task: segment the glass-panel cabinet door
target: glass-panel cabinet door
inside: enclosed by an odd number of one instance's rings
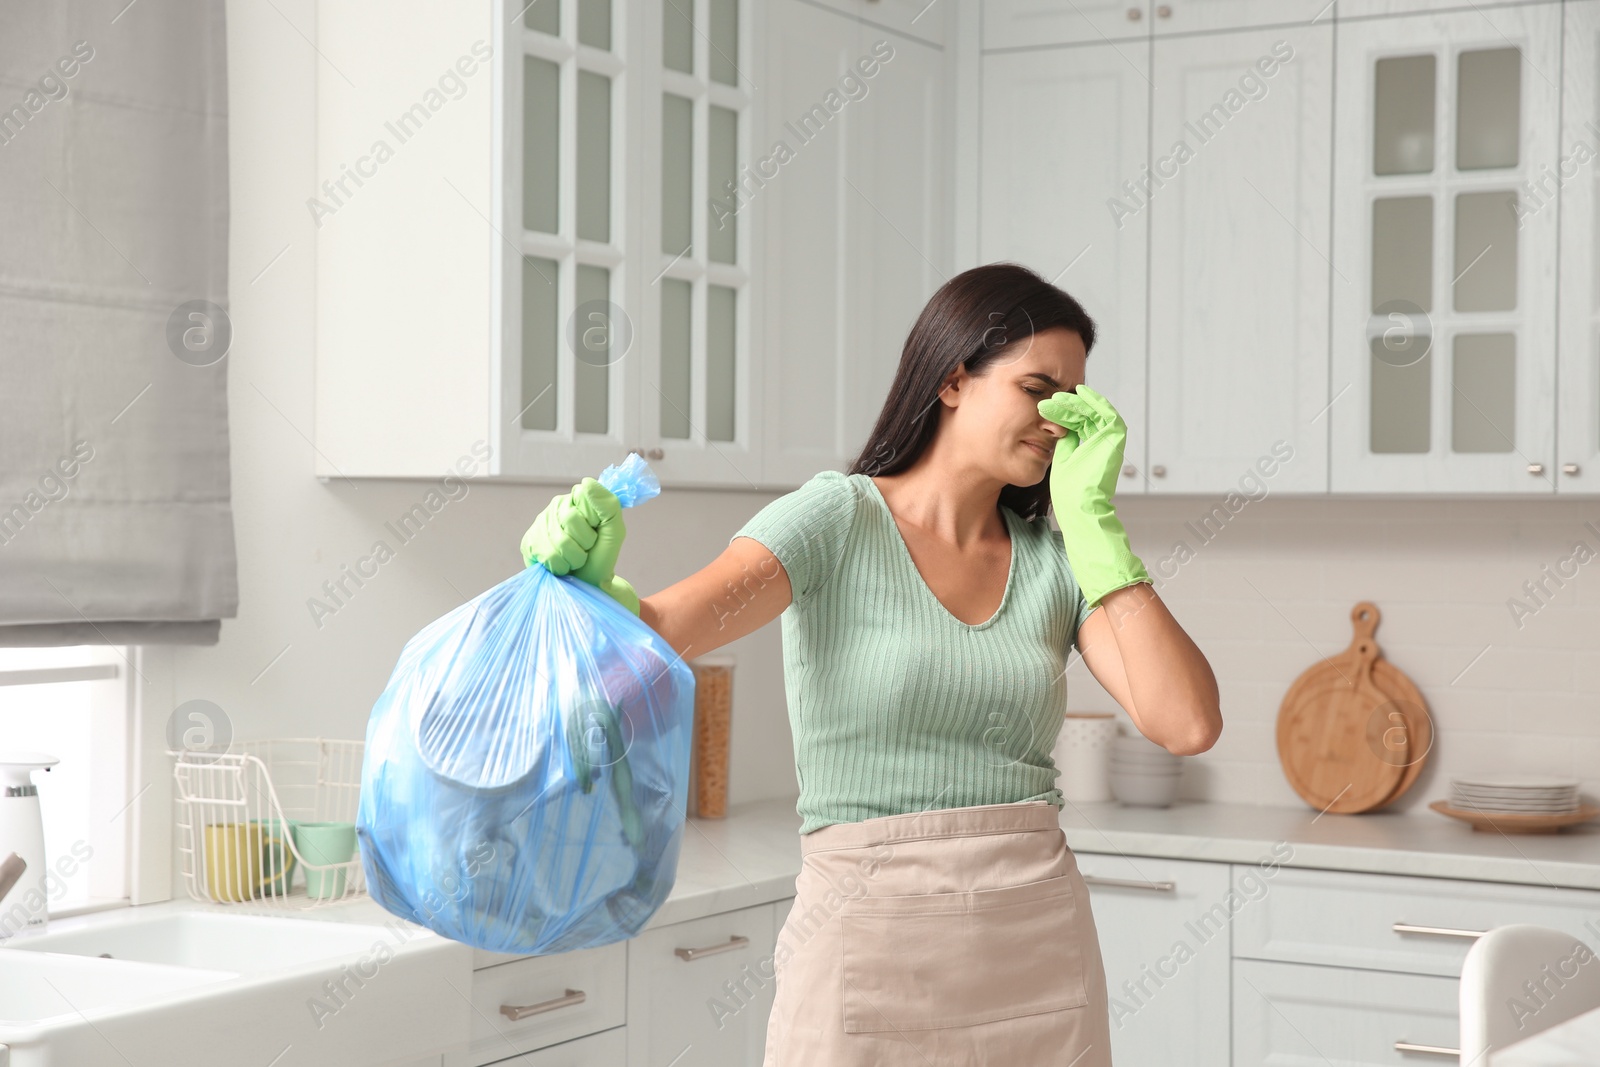
[[[643,251],[637,259],[642,288],[639,361],[640,448],[665,483],[753,488],[760,486],[760,423],[752,406],[759,400],[749,337],[761,313],[751,281],[758,240],[761,187],[770,178],[750,137],[754,128],[752,42],[757,39],[759,6],[744,0],[643,0],[642,16],[650,82],[643,95],[641,136],[645,155],[661,162],[642,177]]]
[[[1331,487],[1336,492],[1551,493],[1555,488],[1556,211],[1535,190],[1557,154],[1561,5],[1545,3],[1468,12],[1338,23],[1333,263],[1331,421]]]
[[[623,0],[542,0],[532,5],[510,0],[503,7],[501,144],[504,163],[497,197],[500,221],[463,219],[462,224],[495,225],[499,233],[499,309],[503,347],[497,404],[508,473],[555,481],[576,481],[620,460],[637,442],[637,380],[630,361],[637,360],[639,269],[628,236],[634,226],[624,211],[637,180],[629,165],[627,128],[634,117],[625,62]]]
[[[1559,158],[1551,172],[1529,194],[1530,209],[1553,213],[1559,203],[1562,231],[1560,280],[1559,407],[1559,436],[1556,474],[1558,491],[1564,494],[1600,494],[1600,2],[1570,4],[1565,12],[1563,71],[1563,126]]]

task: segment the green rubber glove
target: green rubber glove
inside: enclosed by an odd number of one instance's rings
[[[554,497],[524,534],[520,548],[526,566],[538,561],[555,575],[570,575],[593,584],[638,616],[639,599],[630,583],[613,572],[626,533],[621,504],[613,493],[595,478],[586,477],[569,492]]]
[[[1122,417],[1105,397],[1083,384],[1073,392],[1059,391],[1037,403],[1038,413],[1068,430],[1056,441],[1049,482],[1051,499],[1072,569],[1088,604],[1093,607],[1109,592],[1139,582],[1152,582],[1141,560],[1131,550],[1128,536],[1111,503],[1123,462],[1127,428]]]

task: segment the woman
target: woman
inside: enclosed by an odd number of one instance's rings
[[[1072,645],[1145,736],[1178,754],[1208,750],[1222,729],[1212,669],[1158,597],[1110,502],[1122,464],[1126,425],[1107,400],[1082,383],[1096,326],[1075,300],[1020,265],[980,265],[951,279],[931,298],[906,340],[894,383],[875,427],[847,475],[827,470],[760,510],[706,569],[642,601],[613,570],[624,529],[616,499],[591,478],[551,502],[524,538],[524,557],[604,587],[685,656],[700,656],[783,615],[785,678],[800,790],[802,868],[774,958],[776,982],[764,1067],[997,1063],[1105,1067],[1111,1063],[1106,982],[1087,891],[1058,822],[1062,800],[1051,755],[1065,702],[1064,667]],[[1043,520],[1053,503],[1061,535]]]

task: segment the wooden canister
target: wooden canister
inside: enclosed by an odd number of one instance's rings
[[[687,815],[703,818],[721,818],[726,816],[731,736],[731,713],[734,660],[730,657],[707,656],[689,662],[696,679],[693,736]]]

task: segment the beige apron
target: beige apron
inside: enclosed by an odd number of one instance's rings
[[[775,1001],[768,1025],[764,1067],[975,1067],[992,1064],[1020,1067],[1110,1067],[1112,1060],[1105,974],[1086,887],[1059,825],[1058,808],[1043,800],[916,812],[830,825],[801,836],[802,864],[791,909],[779,935],[775,957]]]

